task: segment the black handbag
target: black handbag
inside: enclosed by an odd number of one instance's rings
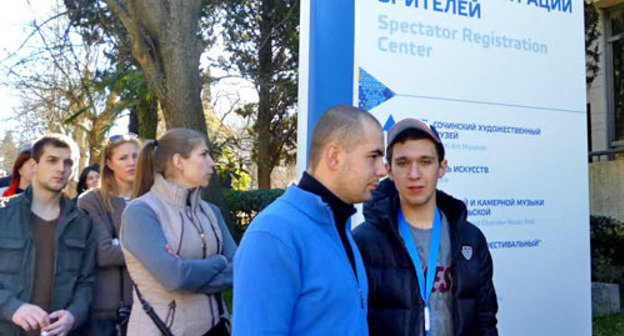
[[[231,333],[231,326],[230,322],[225,313],[225,308],[224,310],[221,294],[217,294],[215,297],[217,301],[218,305],[219,315],[219,322],[208,331],[202,336],[229,336]]]

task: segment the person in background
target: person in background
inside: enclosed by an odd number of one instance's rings
[[[122,218],[121,243],[129,272],[136,286],[133,306],[128,327],[128,335],[160,336],[161,332],[155,323],[162,322],[175,336],[191,336],[204,335],[207,331],[225,333],[229,326],[228,315],[220,293],[232,287],[233,275],[232,261],[236,247],[219,209],[215,206],[202,200],[200,196],[202,187],[207,187],[214,170],[214,162],[209,154],[205,136],[194,130],[178,128],[169,130],[160,139],[147,142],[141,150],[137,166],[137,175],[133,194],[134,200],[128,204]],[[143,310],[150,305],[149,314]]]
[[[132,303],[132,283],[128,274],[119,240],[119,232],[121,224],[121,216],[132,193],[136,172],[136,163],[141,143],[134,134],[112,136],[108,140],[103,148],[102,171],[99,183],[100,187],[85,192],[78,200],[78,207],[87,212],[92,220],[95,232],[97,249],[95,294],[87,336],[108,336],[124,334]]]
[[[75,204],[82,193],[95,188],[98,186],[100,177],[100,163],[95,163],[84,168],[80,175],[77,186],[76,191],[76,195],[74,200]]]
[[[4,192],[4,188],[8,187],[10,185],[11,181],[11,177],[10,172],[6,172],[7,174],[0,178],[0,196]],[[30,142],[26,142],[19,146],[17,151],[18,155],[25,151],[30,151],[32,145]]]
[[[49,336],[83,335],[81,328],[87,320],[93,293],[95,256],[96,252],[91,220],[84,212],[76,208],[72,201],[63,195],[63,191],[69,181],[77,154],[77,147],[71,139],[61,134],[47,134],[33,144],[32,155],[35,164],[32,184],[22,193],[13,197],[0,199],[0,262],[2,266],[0,274],[0,335],[7,336],[34,335],[45,334]]]
[[[8,197],[22,193],[31,183],[33,176],[33,171],[35,164],[34,160],[32,158],[32,148],[31,144],[27,144],[20,146],[20,151],[13,167],[10,179],[10,182],[8,186],[0,189],[0,196],[4,197]]]

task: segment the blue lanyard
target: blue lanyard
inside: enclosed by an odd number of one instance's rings
[[[441,239],[441,217],[439,209],[436,207],[430,246],[429,252],[427,273],[426,280],[424,273],[420,257],[417,250],[408,224],[401,209],[398,216],[398,223],[400,232],[417,273],[420,294],[424,302],[425,327],[426,335],[430,335],[430,318],[429,303],[433,288],[439,252],[439,247]]]

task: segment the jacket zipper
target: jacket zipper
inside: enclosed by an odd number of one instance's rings
[[[449,237],[451,241],[452,274],[455,282],[457,278],[457,271],[455,265],[457,265],[459,257],[458,238],[459,234],[456,229],[452,232],[450,232]],[[391,234],[401,247],[404,255],[411,259],[402,239],[393,228],[394,224],[390,218],[386,217],[386,221],[391,225],[384,226],[384,228],[389,227],[385,230],[391,231]],[[456,307],[458,302],[456,281],[451,287],[454,302],[452,304]],[[457,331],[457,324],[458,318],[457,313],[457,309],[453,309],[452,316],[453,314],[453,330]],[[417,295],[421,304],[424,308],[424,301],[420,294],[419,289]],[[414,275],[418,285],[418,280],[414,269],[412,268],[413,275]],[[423,331],[424,329],[424,317],[421,313],[421,320],[423,324]]]
[[[355,272],[349,272],[352,276],[355,281],[359,296],[361,305],[361,309],[364,309],[365,304],[363,295],[359,281],[359,277],[357,274],[357,263],[353,249],[352,243],[349,238],[347,234],[347,238],[349,246],[354,254]],[[340,236],[337,229],[334,218],[333,219],[333,214],[330,209],[332,224],[332,230],[335,234],[336,238],[337,236],[339,242],[341,242]],[[342,253],[339,253],[343,256],[342,260],[347,262],[349,270],[351,267],[346,251],[342,247],[342,242],[340,245]]]
[[[390,226],[388,226],[392,236],[398,243],[402,250],[403,254],[410,262],[409,263],[414,267],[410,267],[412,274],[416,280],[417,288],[415,296],[417,297],[421,307],[424,309],[425,304],[423,299],[420,294],[419,283],[417,274],[410,256],[408,251],[403,240],[398,233],[391,228],[395,225],[390,218],[386,217],[386,220]],[[425,321],[424,318],[424,314],[421,313],[422,331],[424,332]]]

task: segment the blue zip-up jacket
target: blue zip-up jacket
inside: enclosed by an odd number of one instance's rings
[[[354,273],[337,231],[330,207],[318,196],[296,187],[289,187],[285,193],[257,216],[246,231],[234,259],[233,336],[260,335],[317,335],[368,336],[367,315],[368,282],[360,253],[348,229],[347,235],[355,259],[357,278]]]

